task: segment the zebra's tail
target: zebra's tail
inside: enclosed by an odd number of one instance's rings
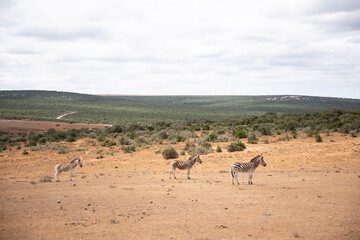
[[[231,167],[230,171],[231,169],[231,174],[233,178],[235,174],[235,173],[232,166]]]

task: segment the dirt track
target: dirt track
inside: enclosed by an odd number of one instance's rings
[[[266,144],[247,145],[247,149],[243,152],[228,153],[225,148],[229,143],[216,143],[212,146],[222,145],[223,153],[212,153],[201,157],[203,164],[196,164],[191,172],[192,180],[187,180],[185,171],[177,172],[178,180],[168,179],[169,161],[163,159],[160,154],[155,154],[156,150],[162,149],[167,145],[157,146],[130,154],[125,154],[120,151],[109,155],[112,150],[89,144],[85,140],[67,144],[72,151],[66,155],[51,151],[29,151],[29,155],[21,155],[24,149],[0,152],[0,239],[7,239],[266,239],[360,239],[360,138],[353,138],[332,133],[332,136],[323,136],[323,142],[319,143],[302,135],[290,141],[273,142]],[[239,176],[240,186],[232,186],[228,167],[235,161],[248,161],[258,154],[263,154],[267,167],[259,166],[253,177],[254,185],[247,185],[247,173]],[[61,182],[42,182],[45,176],[53,176],[55,164],[68,162],[76,157],[83,157],[84,167],[75,169],[72,183],[68,179],[68,174],[60,175]],[[103,149],[105,158],[96,159],[98,149]],[[183,145],[177,144],[175,148],[180,149]],[[186,159],[183,155],[178,159]]]

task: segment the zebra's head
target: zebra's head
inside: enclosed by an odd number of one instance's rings
[[[266,165],[265,161],[264,160],[263,156],[259,156],[260,158],[259,163],[265,167]]]
[[[260,164],[264,166],[265,168],[266,164],[264,160],[263,156],[259,155],[257,156],[250,161],[251,162],[255,162],[256,164]]]
[[[81,167],[82,167],[82,163],[81,163],[79,158],[77,158],[71,161],[72,165],[74,163]]]
[[[197,153],[196,155],[192,157],[193,161],[194,159],[196,163],[197,162],[201,164],[202,162],[202,161]]]

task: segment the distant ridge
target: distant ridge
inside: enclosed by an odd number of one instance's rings
[[[71,122],[96,123],[112,124],[120,122],[186,121],[200,119],[212,120],[237,119],[245,116],[260,115],[266,112],[272,112],[280,114],[287,113],[311,113],[335,109],[344,110],[360,110],[360,100],[343,98],[294,95],[264,95],[256,96],[250,95],[246,96],[226,95],[115,95],[97,95],[52,91],[30,90],[0,91],[0,119],[27,119],[55,121],[56,117],[71,112],[75,113],[64,116],[61,120]]]

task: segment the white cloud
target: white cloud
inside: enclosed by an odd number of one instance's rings
[[[298,0],[284,1],[185,1],[147,1],[143,0],[125,1],[83,1],[77,0],[50,1],[19,0],[15,2],[3,0],[0,5],[0,78],[2,89],[46,89],[88,93],[129,94],[298,94],[360,98],[360,31],[359,27],[360,5],[355,1],[302,1]]]

